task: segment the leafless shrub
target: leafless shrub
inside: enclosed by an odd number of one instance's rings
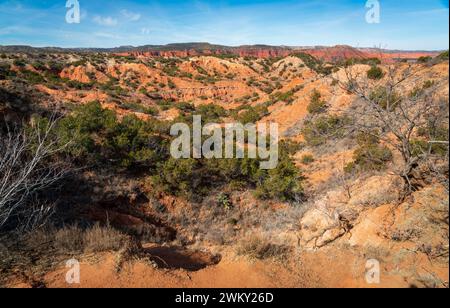
[[[356,72],[351,66],[345,69],[346,80],[339,85],[347,91],[358,96],[359,100],[348,114],[353,118],[352,124],[353,130],[369,134],[374,134],[382,141],[396,150],[401,154],[403,165],[398,167],[396,173],[404,179],[406,188],[405,195],[409,194],[417,188],[413,181],[415,177],[414,173],[422,163],[429,161],[434,156],[432,149],[437,144],[446,146],[447,150],[446,159],[448,163],[448,136],[441,136],[438,140],[432,133],[420,140],[425,143],[425,147],[421,147],[421,153],[416,150],[414,139],[418,137],[420,130],[429,131],[437,123],[448,127],[448,104],[436,95],[438,88],[444,85],[448,85],[448,79],[432,83],[418,90],[409,93],[405,84],[411,81],[414,85],[419,83],[418,71],[411,66],[405,68],[398,65],[387,66],[385,77],[380,80],[369,80],[364,72]]]
[[[55,154],[59,153],[66,145],[61,145],[54,133],[57,119],[53,117],[48,121],[37,120],[31,127],[9,129],[7,126],[6,133],[0,132],[0,230],[13,221],[14,227],[20,231],[31,230],[42,225],[52,213],[52,204],[40,203],[36,198],[37,194],[49,188],[63,178],[70,171],[65,163],[54,159]]]

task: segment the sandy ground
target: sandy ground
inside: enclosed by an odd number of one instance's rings
[[[149,263],[141,260],[129,261],[117,272],[117,255],[108,253],[84,258],[80,263],[80,284],[67,284],[66,275],[69,269],[62,266],[44,276],[43,283],[47,288],[313,288],[317,287],[334,288],[406,288],[410,286],[404,278],[399,275],[384,274],[383,264],[380,284],[367,284],[366,279],[366,264],[364,260],[348,251],[325,251],[306,253],[288,264],[272,261],[257,261],[242,257],[237,257],[230,253],[226,253],[218,264],[201,267],[205,261],[203,253],[189,255],[190,261],[186,262],[186,256],[165,254],[155,250],[156,253],[164,257],[169,266],[191,267],[192,269],[156,268]],[[15,281],[8,286],[15,288],[30,287],[25,283]]]

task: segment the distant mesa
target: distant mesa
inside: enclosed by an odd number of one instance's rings
[[[113,48],[64,48],[52,47],[36,48],[28,46],[0,46],[0,52],[13,52],[17,53],[22,52],[26,53],[41,52],[101,52],[112,53],[120,56],[165,57],[183,57],[207,55],[226,55],[244,57],[269,58],[272,57],[285,57],[291,54],[301,52],[309,54],[317,58],[327,62],[334,62],[351,59],[364,59],[377,57],[378,58],[382,57],[387,60],[400,59],[416,59],[425,56],[437,56],[441,51],[412,51],[390,50],[371,48],[357,48],[346,45],[338,45],[331,47],[322,46],[306,47],[275,46],[265,45],[246,45],[234,47],[204,43],[179,43],[164,45],[124,46]]]

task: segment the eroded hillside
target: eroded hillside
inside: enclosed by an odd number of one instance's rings
[[[42,192],[36,195],[56,205],[47,228],[33,228],[32,232],[13,233],[21,214],[4,225],[5,232],[0,249],[0,280],[7,286],[33,286],[66,287],[64,261],[74,256],[82,261],[83,280],[80,286],[167,287],[313,287],[448,287],[448,83],[448,54],[416,63],[385,63],[343,52],[346,63],[324,62],[305,53],[275,57],[241,57],[236,55],[182,56],[161,57],[143,53],[117,55],[104,53],[0,54],[0,114],[8,123],[34,126],[55,113],[63,124],[57,126],[58,142],[65,141],[63,150],[50,161],[65,161],[73,169],[51,197]],[[173,160],[168,155],[169,128],[172,123],[189,121],[195,113],[210,122],[279,123],[282,140],[280,164],[274,172],[256,172],[252,160],[215,161]],[[381,284],[367,285],[366,262],[372,258],[381,264]],[[406,133],[408,145],[401,144]],[[16,242],[24,243],[19,250]]]

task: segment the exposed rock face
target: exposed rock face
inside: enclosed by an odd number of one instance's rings
[[[71,66],[66,68],[60,73],[60,77],[81,82],[82,83],[88,83],[95,80],[101,82],[105,82],[110,79],[102,72],[97,71],[92,65],[88,63],[87,65]]]
[[[340,227],[339,218],[337,213],[324,208],[314,208],[314,209],[306,213],[300,223],[301,227],[300,238],[300,245],[302,249],[318,249],[332,242],[341,236],[345,234],[345,230]]]
[[[260,58],[279,57],[284,57],[289,55],[292,51],[287,49],[281,48],[245,48],[239,48],[231,49],[223,50],[225,49],[209,50],[199,50],[191,49],[187,50],[159,51],[134,51],[117,53],[117,55],[122,56],[149,57],[188,57],[197,56],[220,55],[233,55],[243,57],[247,57],[247,56]]]
[[[369,55],[357,49],[350,46],[339,45],[333,47],[317,49],[313,49],[305,50],[305,52],[315,57],[324,61],[330,62],[334,62],[349,59],[364,59],[369,57]]]
[[[331,62],[353,59],[381,58],[386,60],[401,59],[416,59],[423,56],[436,56],[438,53],[430,52],[393,52],[375,49],[365,48],[360,49],[345,45],[338,45],[331,47],[299,48],[268,46],[260,46],[223,47],[199,49],[186,49],[180,50],[175,48],[172,50],[153,50],[149,47],[148,50],[144,47],[137,51],[132,50],[119,52],[115,55],[124,56],[147,57],[186,57],[216,55],[232,55],[242,57],[271,58],[280,57],[285,57],[300,52],[304,52],[324,61]]]

